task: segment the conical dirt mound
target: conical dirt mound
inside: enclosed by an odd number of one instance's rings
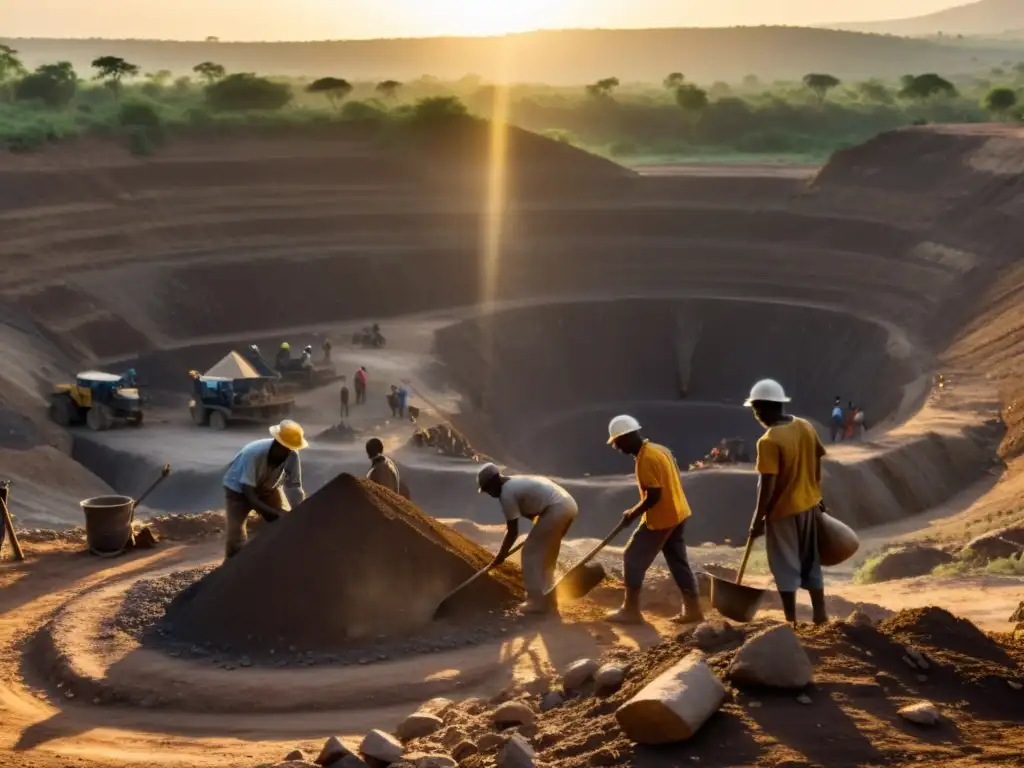
[[[416,505],[368,481],[343,473],[253,540],[239,554],[214,571],[171,605],[166,616],[175,637],[253,651],[294,646],[301,651],[335,649],[349,640],[408,632],[429,622],[438,603],[452,589],[490,561],[491,554],[422,512]],[[456,600],[450,615],[454,619],[501,609],[521,598],[520,577],[515,566],[505,565],[490,577],[478,580]]]

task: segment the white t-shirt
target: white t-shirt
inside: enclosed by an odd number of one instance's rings
[[[506,520],[510,521],[523,517],[534,519],[549,507],[571,499],[570,494],[559,485],[544,477],[523,475],[509,478],[502,486],[499,500]]]

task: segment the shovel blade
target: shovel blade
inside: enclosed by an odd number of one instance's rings
[[[553,589],[559,600],[576,600],[585,596],[595,589],[605,578],[605,571],[603,566],[596,562],[590,562],[575,567],[566,573]]]

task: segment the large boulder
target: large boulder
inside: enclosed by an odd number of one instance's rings
[[[710,669],[701,653],[693,652],[657,677],[616,711],[616,720],[629,739],[642,744],[665,744],[689,739],[720,708],[727,698],[726,688]]]
[[[762,631],[750,637],[737,652],[728,670],[728,677],[737,683],[791,689],[802,688],[811,683],[813,678],[813,664],[790,625],[781,624]]]

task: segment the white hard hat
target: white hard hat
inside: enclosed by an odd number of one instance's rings
[[[752,388],[749,396],[743,405],[750,407],[754,401],[761,401],[779,403],[786,403],[790,402],[790,398],[786,396],[785,392],[781,384],[774,380],[770,379],[764,379],[757,382]]]
[[[639,431],[641,426],[637,419],[628,415],[619,415],[610,420],[608,429],[609,435],[608,444],[613,443],[617,438],[630,433]]]
[[[478,492],[482,492],[483,488],[495,478],[500,476],[501,472],[498,466],[492,463],[485,463],[480,469],[477,474],[478,486]]]

